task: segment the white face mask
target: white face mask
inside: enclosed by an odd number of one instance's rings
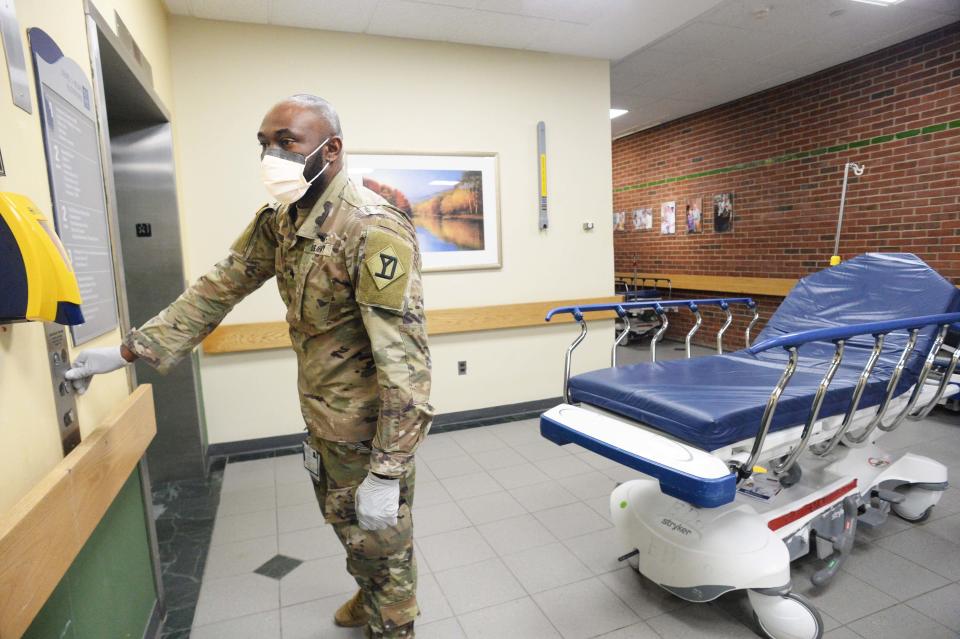
[[[318,151],[330,140],[329,136],[312,152],[305,156],[301,154],[277,149],[269,148],[264,151],[261,158],[261,177],[265,187],[272,197],[283,204],[291,204],[302,198],[312,184],[328,167],[330,162],[325,163],[319,173],[307,181],[303,173],[307,160]]]

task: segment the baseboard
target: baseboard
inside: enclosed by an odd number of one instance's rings
[[[535,418],[545,411],[563,401],[558,397],[486,408],[440,414],[435,416],[431,428],[431,433],[449,432],[469,428],[521,420]]]
[[[165,615],[160,600],[154,602],[148,622],[143,635],[143,639],[159,639],[162,633],[164,620]]]
[[[442,433],[489,425],[535,418],[543,412],[561,402],[559,397],[477,409],[440,414],[435,416],[431,428],[431,433]],[[221,463],[249,460],[296,453],[306,434],[302,431],[297,433],[230,442],[215,443],[208,446],[207,453],[213,469]]]
[[[300,446],[306,435],[304,430],[296,433],[237,441],[208,444],[207,454],[212,467],[217,459],[223,458],[229,461],[239,461],[274,456],[279,452],[285,453],[289,451],[293,452]]]

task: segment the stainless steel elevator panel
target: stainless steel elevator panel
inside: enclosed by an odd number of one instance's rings
[[[149,124],[119,119],[117,113],[109,113],[110,142],[117,211],[130,321],[133,326],[138,326],[154,316],[184,291],[185,285],[175,183],[172,133],[170,123]],[[199,477],[205,475],[206,447],[199,400],[199,373],[196,356],[186,359],[166,375],[160,375],[143,363],[136,363],[137,382],[153,384],[158,427],[157,435],[147,454],[153,481]]]
[[[45,322],[44,327],[55,402],[63,453],[65,457],[80,443],[81,439],[74,390],[70,382],[65,379],[64,375],[70,368],[70,362],[67,351],[67,333],[62,325]]]

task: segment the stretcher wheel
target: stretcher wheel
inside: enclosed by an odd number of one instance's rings
[[[779,477],[779,481],[784,488],[788,488],[798,483],[802,476],[802,470],[799,463],[795,463],[786,473]],[[782,462],[785,458],[781,458]]]
[[[943,490],[932,490],[920,485],[913,485],[907,484],[897,488],[897,492],[903,495],[903,499],[891,504],[891,509],[899,518],[912,523],[919,523],[928,520],[933,508],[939,501],[943,494]]]
[[[899,517],[904,520],[911,523],[919,523],[927,521],[931,515],[934,506],[930,506],[926,509],[918,516],[912,517],[906,514],[899,508],[899,504],[893,504],[891,508],[894,513]]]
[[[803,596],[793,593],[772,597],[765,596],[755,597],[753,591],[748,591],[751,596],[751,600],[754,610],[754,620],[764,636],[770,639],[822,639],[824,632],[824,626],[822,618],[816,608]],[[759,605],[759,599],[766,600],[768,605]]]

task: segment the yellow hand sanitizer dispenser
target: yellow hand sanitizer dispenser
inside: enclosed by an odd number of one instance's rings
[[[17,193],[0,192],[0,321],[38,320],[70,325],[82,324],[84,321],[80,306],[81,298],[77,281],[68,257],[53,228],[52,221],[28,198]]]

